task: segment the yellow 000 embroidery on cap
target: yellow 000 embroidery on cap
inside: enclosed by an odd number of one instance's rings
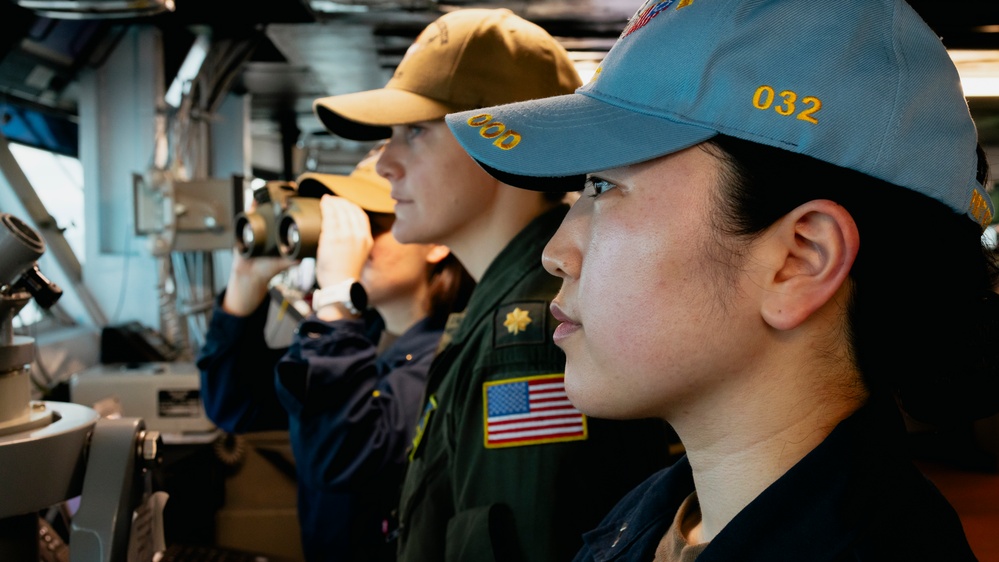
[[[522,136],[514,130],[508,130],[503,122],[495,121],[492,115],[487,113],[483,113],[471,117],[466,121],[469,126],[479,128],[479,135],[489,140],[493,140],[493,145],[503,150],[509,150],[514,148],[520,143]]]
[[[991,223],[993,215],[989,209],[988,204],[984,197],[975,189],[972,194],[969,210],[972,216],[977,217],[978,220],[983,229]]]

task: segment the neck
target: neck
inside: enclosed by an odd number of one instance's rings
[[[711,540],[748,504],[823,441],[837,425],[861,406],[867,395],[845,384],[851,374],[838,375],[826,371],[813,378],[789,368],[786,376],[774,377],[772,372],[748,381],[729,395],[729,399],[714,403],[708,408],[683,417],[675,426],[685,446],[701,508],[702,520],[698,532],[701,541]],[[766,399],[750,396],[761,392],[767,395]],[[837,379],[841,386],[823,382]]]
[[[423,286],[417,295],[409,295],[376,305],[375,307],[385,323],[385,331],[398,336],[404,333],[428,314],[425,307],[427,286]]]
[[[559,204],[546,201],[539,193],[501,184],[500,192],[497,196],[489,213],[484,213],[482,219],[470,224],[444,242],[458,259],[476,282],[480,281],[488,267],[517,234],[536,218]]]

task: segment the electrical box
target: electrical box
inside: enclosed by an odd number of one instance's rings
[[[243,209],[243,176],[233,176],[228,179],[207,179],[186,181],[162,179],[159,185],[138,174],[133,174],[134,223],[136,235],[164,235],[169,232],[170,249],[174,251],[203,251],[231,249],[234,245],[233,217]]]
[[[90,368],[73,375],[70,380],[70,398],[72,402],[93,408],[103,417],[139,417],[143,419],[147,429],[159,431],[163,434],[177,434],[214,432],[215,428],[205,414],[200,393],[200,375],[196,365],[190,362],[152,362],[140,363],[105,364]],[[170,439],[171,435],[163,435],[165,441]]]

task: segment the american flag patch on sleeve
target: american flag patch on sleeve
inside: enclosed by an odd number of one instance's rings
[[[586,417],[570,403],[565,392],[563,374],[553,374],[489,382],[483,384],[485,424],[484,443],[486,448],[497,448],[566,441],[585,440],[587,436]]]

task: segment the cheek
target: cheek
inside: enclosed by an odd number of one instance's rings
[[[667,248],[648,246],[626,234],[625,236],[593,239],[583,258],[579,284],[579,298],[583,301],[584,323],[589,333],[592,329],[600,339],[600,343],[607,342],[622,350],[641,346],[639,342],[656,319],[665,311],[660,309],[668,304],[669,294],[664,276],[670,269]]]
[[[372,277],[377,277],[384,282],[411,284],[424,276],[427,268],[425,247],[417,244],[401,244],[390,237],[376,242],[371,251],[369,260],[365,269]]]
[[[397,260],[396,256],[397,252],[394,244],[390,242],[391,238],[386,240],[387,236],[383,236],[376,239],[370,251],[368,259],[365,264],[362,274],[374,281],[378,281],[390,274]]]
[[[657,290],[654,279],[649,272],[657,267],[633,252],[619,250],[620,245],[613,240],[603,240],[590,246],[583,260],[578,286],[578,297],[586,339],[585,352],[595,367],[612,375],[620,370],[620,365],[630,362],[635,355],[647,352],[648,338],[654,337],[659,333],[652,324],[659,316],[657,308],[661,295],[652,294]]]
[[[633,238],[615,240],[604,236],[598,243],[592,243],[584,256],[577,297],[581,304],[584,338],[567,349],[566,386],[570,399],[584,412],[599,417],[658,416],[663,397],[682,386],[684,368],[680,367],[699,347],[697,331],[704,311],[703,277],[694,278],[696,272],[704,268],[688,261],[694,256],[681,245],[645,245]]]
[[[427,185],[427,189],[421,189],[418,205],[421,215],[429,227],[449,231],[474,220],[491,209],[496,195],[495,181],[472,162],[458,160],[441,168],[448,171],[443,175],[438,173],[435,180]],[[476,169],[468,169],[472,165]]]

